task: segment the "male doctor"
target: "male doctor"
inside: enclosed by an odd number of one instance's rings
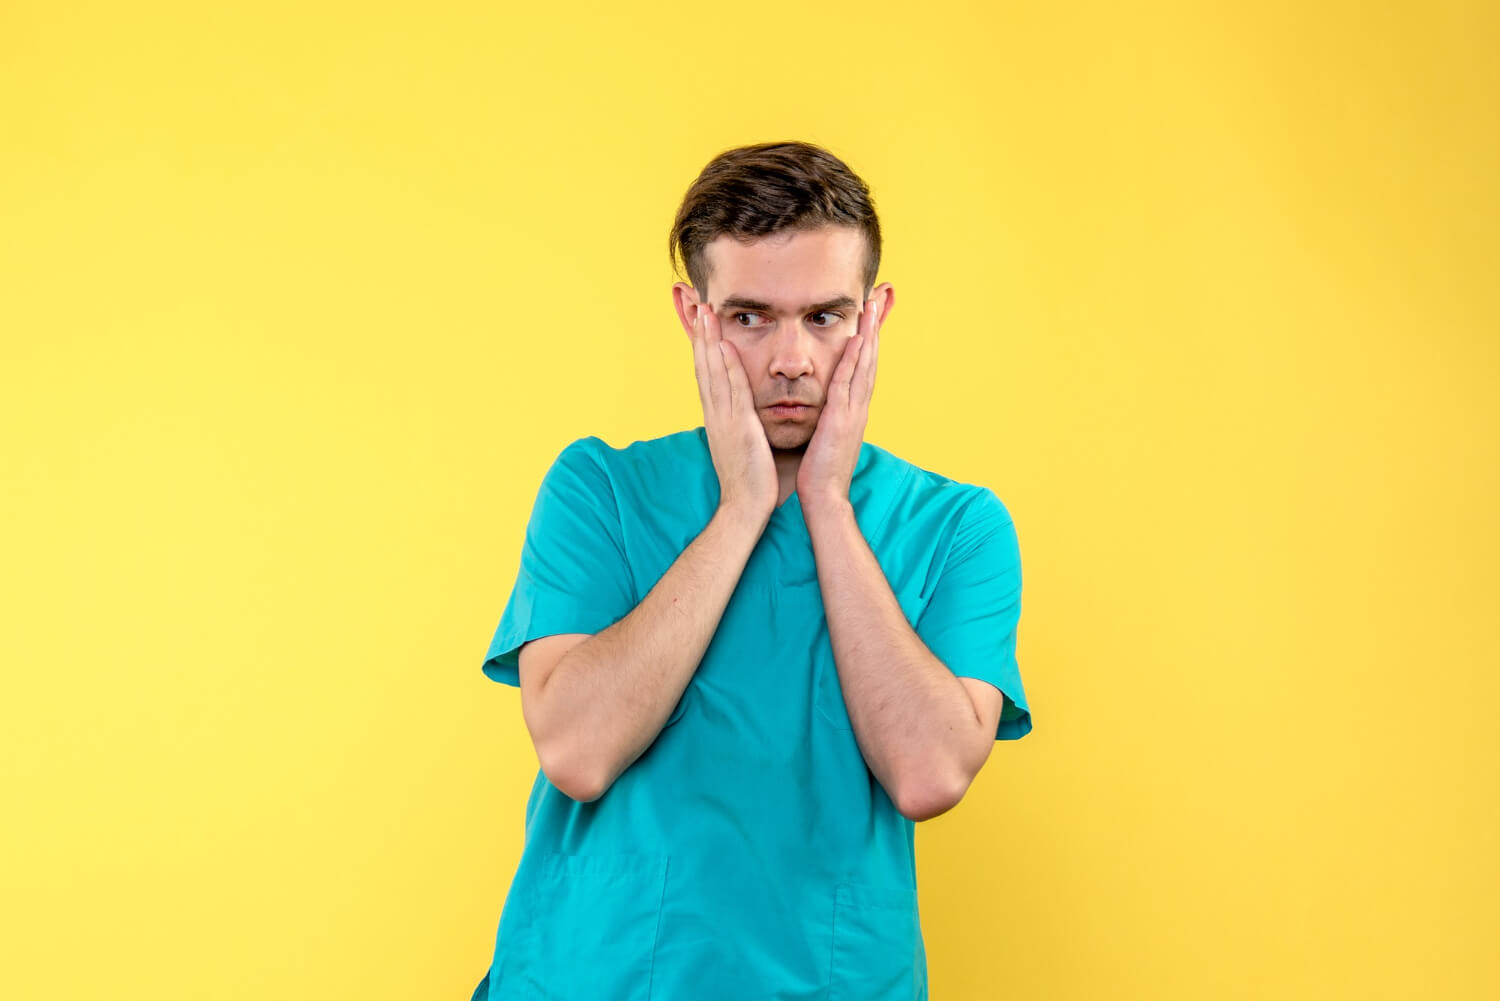
[[[731,149],[712,159],[686,193],[670,235],[691,282],[673,285],[675,311],[691,343],[703,425],[617,448],[591,436],[569,443],[544,476],[525,535],[517,579],[482,665],[488,677],[520,688],[523,716],[541,765],[526,810],[526,843],[503,908],[492,964],[473,997],[590,1001],[832,999],[924,1001],[928,986],[916,883],[914,824],[955,807],[998,740],[1022,738],[1032,725],[1015,655],[1022,583],[1016,529],[994,492],[920,468],[863,439],[876,374],[880,331],[894,304],[891,283],[876,284],[881,234],[867,186],[837,156],[806,142],[776,142]]]

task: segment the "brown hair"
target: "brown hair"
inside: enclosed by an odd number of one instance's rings
[[[669,238],[669,253],[675,274],[680,255],[691,285],[703,292],[710,274],[703,248],[722,234],[745,242],[784,230],[802,230],[830,224],[860,227],[866,236],[867,249],[863,277],[863,295],[868,296],[874,287],[881,253],[880,227],[868,186],[837,157],[820,147],[797,140],[744,146],[724,151],[712,159],[690,186],[678,210]]]

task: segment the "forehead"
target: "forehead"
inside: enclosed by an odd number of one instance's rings
[[[863,231],[855,227],[827,225],[816,229],[780,232],[746,243],[723,234],[705,246],[711,297],[716,301],[732,296],[761,300],[780,310],[794,311],[827,298],[830,292],[846,293],[857,299],[862,293],[865,242]]]

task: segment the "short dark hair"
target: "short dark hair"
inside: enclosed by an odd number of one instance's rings
[[[745,242],[785,230],[803,230],[831,224],[862,228],[867,244],[863,276],[865,297],[873,291],[881,253],[880,227],[868,186],[838,157],[818,146],[798,140],[742,146],[721,152],[707,164],[689,188],[679,208],[670,233],[669,253],[675,274],[680,256],[691,285],[704,291],[710,274],[703,248],[722,234]]]

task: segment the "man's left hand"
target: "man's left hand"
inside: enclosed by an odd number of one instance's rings
[[[796,489],[803,509],[825,503],[848,502],[850,484],[860,454],[876,372],[879,340],[876,300],[866,300],[859,316],[858,331],[848,342],[829,384],[823,408],[798,470]]]

